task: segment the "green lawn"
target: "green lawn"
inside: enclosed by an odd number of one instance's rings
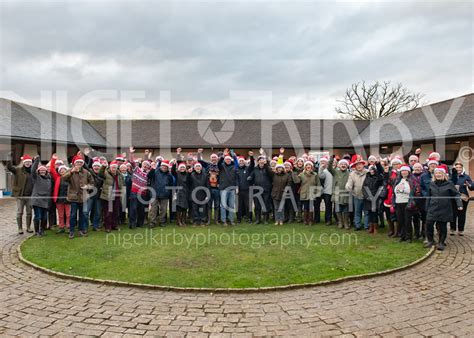
[[[413,262],[427,252],[421,242],[401,243],[387,237],[385,233],[371,235],[363,231],[356,232],[336,229],[336,227],[319,224],[311,227],[300,224],[287,224],[283,226],[242,224],[232,227],[211,226],[179,228],[173,225],[162,228],[129,230],[125,227],[108,235],[104,232],[90,232],[89,237],[69,240],[66,233],[59,235],[49,230],[44,238],[32,237],[21,246],[22,255],[28,260],[45,267],[68,274],[113,280],[183,287],[229,287],[234,288],[259,287],[314,282],[347,276],[385,270]]]

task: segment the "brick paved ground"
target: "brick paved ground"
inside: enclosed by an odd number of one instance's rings
[[[0,204],[0,213],[2,220],[0,227],[0,335],[124,335],[223,336],[232,334],[245,336],[256,335],[281,335],[410,336],[474,336],[474,279],[473,266],[474,234],[473,228],[474,211],[471,203],[468,232],[465,237],[450,238],[446,252],[436,254],[418,266],[398,273],[368,280],[346,282],[338,285],[269,293],[237,294],[222,294],[180,293],[107,286],[59,279],[37,271],[19,262],[16,249],[21,237],[17,235],[14,223],[15,215],[12,201],[2,200]]]

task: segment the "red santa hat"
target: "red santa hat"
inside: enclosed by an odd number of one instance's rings
[[[225,155],[224,160],[231,159],[229,160],[233,160],[232,156],[228,155]]]
[[[435,172],[439,171],[444,173],[445,175],[447,172],[447,171],[444,165],[439,165],[434,169],[434,173]]]
[[[413,154],[411,156],[410,154],[409,161],[414,160],[418,161],[419,159],[417,155]]]
[[[431,158],[433,158],[439,160],[441,157],[439,153],[437,152],[431,152],[428,157]]]
[[[47,167],[44,165],[40,164],[37,169],[37,173],[38,172],[41,170],[47,170]]]
[[[246,160],[244,156],[238,156],[238,162],[244,161],[245,163]]]
[[[293,163],[292,162],[288,160],[289,161],[285,161],[284,164],[285,165],[290,165],[288,166],[293,167]]]
[[[58,172],[62,170],[61,169],[69,170],[68,169],[70,168],[66,167],[68,166],[63,165],[59,166],[58,171]]]
[[[305,163],[304,161],[304,166],[305,168],[307,164],[308,165],[314,166],[314,163],[311,161],[307,161]]]
[[[396,156],[398,157],[393,158],[390,162],[391,165],[398,164],[402,164],[403,162],[400,157]]]
[[[162,160],[160,164],[161,166],[165,166],[169,168],[170,166],[170,161],[168,160]]]
[[[371,154],[368,158],[368,161],[371,162],[371,161],[376,162],[377,160],[376,156],[372,155]]]
[[[32,162],[32,160],[31,156],[30,156],[26,154],[22,156],[21,159],[23,162]]]
[[[324,161],[328,162],[329,160],[330,159],[326,156],[324,156],[320,158],[320,162],[323,161]]]
[[[143,161],[142,162],[142,166],[145,164],[151,165],[151,162],[149,160],[145,160]]]
[[[178,169],[180,169],[182,167],[186,168],[186,164],[184,162],[180,162],[178,165]]]
[[[115,159],[117,161],[125,161],[125,158],[121,155],[117,155]]]
[[[199,167],[203,168],[202,167],[202,164],[200,162],[196,162],[195,164],[194,162],[194,168]]]
[[[277,161],[278,160],[278,156],[275,156],[271,159]]]
[[[218,155],[216,153],[212,153],[210,156],[210,158],[218,158]]]
[[[276,168],[280,168],[284,169],[284,164],[281,163],[277,163],[275,167]]]
[[[58,159],[55,161],[55,165],[59,165],[57,166],[64,164],[64,162],[62,160]]]
[[[94,161],[92,165],[92,167],[94,167],[99,166],[100,168],[101,164],[99,161]]]
[[[428,159],[427,164],[428,166],[432,164],[434,164],[439,165],[439,161],[435,158],[431,157],[429,158]]]
[[[348,166],[350,165],[349,161],[347,159],[343,158],[344,159],[339,160],[338,164],[346,164]]]
[[[118,162],[115,160],[114,160],[110,162],[109,166],[110,168],[114,167],[118,167]]]
[[[79,155],[77,155],[73,157],[72,163],[75,164],[77,163],[75,162],[80,162],[84,163],[84,159]]]
[[[405,171],[403,170],[411,172],[411,170],[410,166],[406,164],[402,164],[402,165],[399,170],[400,171]]]

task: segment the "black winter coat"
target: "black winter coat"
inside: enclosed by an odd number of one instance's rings
[[[237,179],[236,168],[234,163],[232,163],[228,165],[224,162],[224,157],[220,157],[218,165],[219,169],[219,188],[220,190],[224,190],[227,188],[232,187],[236,187],[237,185]]]
[[[250,186],[250,181],[249,183],[248,178],[251,174],[254,168],[254,160],[252,156],[250,160],[250,165],[246,166],[239,166],[236,170],[237,180],[237,184],[240,192],[241,191],[248,191]]]
[[[206,200],[207,196],[206,190],[209,188],[208,179],[208,178],[207,174],[203,171],[202,170],[199,174],[195,171],[193,171],[190,176],[190,197],[192,197],[193,192],[196,188],[195,196],[198,201],[202,201]]]
[[[175,174],[176,182],[176,186],[178,189],[176,191],[176,206],[180,207],[181,208],[188,209],[189,207],[188,199],[190,183],[190,175],[187,171],[185,172],[176,172]]]
[[[452,182],[448,180],[444,181],[439,181],[431,182],[428,193],[427,204],[427,220],[429,221],[452,222],[454,218],[454,207],[458,208],[462,206],[460,195]]]
[[[363,186],[364,210],[368,210],[376,213],[379,204],[376,200],[374,201],[375,197],[379,192],[382,189],[384,181],[384,177],[382,173],[377,173],[373,175],[369,174],[366,175]]]
[[[258,187],[262,187],[264,191],[270,193],[272,190],[272,177],[273,173],[272,170],[268,164],[264,164],[266,165],[262,169],[260,166],[256,166],[249,177],[249,179],[253,184],[253,185]]]

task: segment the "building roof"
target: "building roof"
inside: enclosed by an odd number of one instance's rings
[[[103,135],[111,147],[127,147],[131,144],[139,148],[156,147],[160,145],[164,147],[201,147],[205,148],[226,146],[236,148],[276,147],[311,148],[344,148],[351,147],[351,139],[364,130],[368,126],[369,121],[336,120],[199,120],[90,120],[91,125]]]
[[[415,142],[427,140],[433,140],[437,138],[451,138],[469,136],[474,136],[474,92],[463,96],[435,103],[409,111],[393,114],[386,117],[371,121],[369,126],[361,133],[360,138],[353,139],[354,146],[367,145],[403,143],[401,142],[411,141]]]
[[[80,144],[88,144],[94,146],[106,146],[104,138],[92,127],[88,121],[36,107],[21,103],[5,99],[0,98],[0,117],[2,122],[0,125],[0,137],[5,138],[11,138],[25,140],[38,141],[43,140],[61,143]]]

